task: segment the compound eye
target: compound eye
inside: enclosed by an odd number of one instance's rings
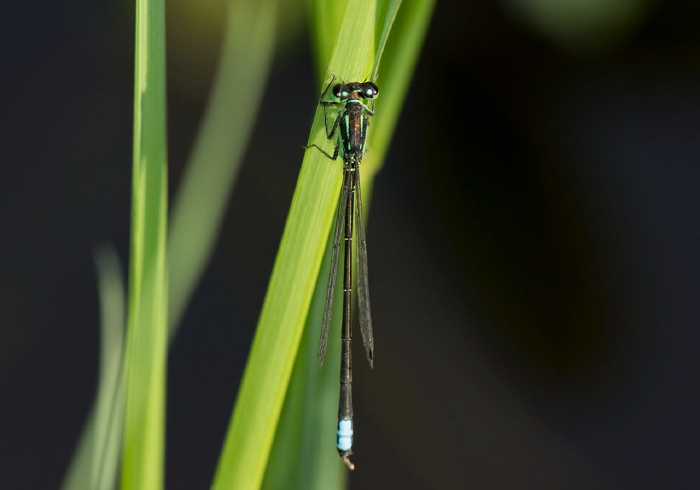
[[[333,97],[338,100],[347,100],[349,96],[349,92],[345,86],[346,85],[338,84],[333,87]]]
[[[363,90],[363,94],[364,98],[371,99],[372,99],[378,95],[378,87],[372,82],[368,82],[364,84]]]

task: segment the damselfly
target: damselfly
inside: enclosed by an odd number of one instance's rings
[[[370,115],[374,116],[374,100],[378,94],[378,87],[372,82],[353,82],[333,85],[336,75],[331,72],[333,77],[320,96],[319,104],[323,107],[327,139],[331,141],[338,131],[339,136],[332,156],[314,143],[304,148],[315,147],[332,160],[336,160],[339,153],[343,161],[343,183],[339,198],[332,246],[331,263],[318,355],[320,366],[325,360],[338,266],[338,258],[341,239],[344,239],[343,311],[342,316],[340,386],[337,439],[337,451],[351,470],[355,468],[348,458],[352,454],[353,430],[351,339],[352,334],[351,313],[352,280],[353,276],[352,243],[356,215],[357,255],[357,290],[360,329],[369,365],[373,368],[373,341],[368,285],[367,251],[363,219],[360,183],[360,166],[365,149],[365,144]],[[332,127],[328,126],[327,109],[341,105]],[[332,85],[330,100],[324,100]],[[363,101],[371,101],[371,110]]]

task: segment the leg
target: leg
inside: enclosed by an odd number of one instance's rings
[[[334,123],[331,129],[328,129],[327,118],[327,107],[330,105],[336,105],[336,103],[329,101],[320,101],[320,103],[324,109],[324,121],[327,137],[328,140],[332,139],[335,134],[337,128],[341,119],[345,112],[345,111],[341,110],[339,111]]]
[[[305,150],[306,149],[310,149],[308,148],[314,147],[320,151],[328,158],[332,160],[336,160],[338,156],[339,150],[339,145],[337,144],[335,148],[334,152],[332,156],[324,150],[317,145],[315,144],[311,144],[313,145],[305,146],[300,147]]]
[[[319,103],[321,104],[325,101],[323,100],[329,89],[332,85],[334,81],[336,78],[335,74],[329,71],[333,76],[331,80],[325,88],[323,92],[321,94],[319,98]]]

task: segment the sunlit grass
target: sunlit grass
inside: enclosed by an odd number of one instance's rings
[[[165,407],[164,402],[168,324],[171,335],[209,258],[263,92],[274,48],[277,5],[275,0],[232,0],[229,5],[221,62],[196,144],[176,196],[166,257],[166,187],[167,177],[164,34],[164,6],[162,0],[137,1],[132,248],[129,260],[128,334],[124,370],[113,358],[110,373],[126,377],[126,383],[100,387],[98,405],[108,412],[94,412],[83,439],[100,446],[106,428],[120,423],[125,412],[124,439],[111,437],[113,449],[122,441],[121,488],[159,489],[163,487]],[[265,474],[271,489],[282,480],[286,488],[339,488],[346,476],[333,446],[337,397],[337,353],[329,352],[327,370],[319,371],[315,357],[316,331],[305,336],[302,351],[298,352],[306,321],[315,327],[319,324],[324,292],[315,290],[337,202],[342,173],[340,165],[331,165],[320,152],[306,152],[249,358],[213,484],[216,489],[260,488]],[[374,79],[378,69],[380,93],[368,141],[371,149],[363,163],[363,187],[368,205],[373,176],[380,167],[402,105],[432,9],[433,1],[346,1],[313,1],[310,9],[319,84],[328,79],[327,66],[346,81]],[[108,474],[119,466],[119,452],[82,445],[100,453],[100,457],[77,458],[71,475]],[[319,109],[311,129],[309,142],[326,142],[322,113]],[[83,480],[67,477],[63,488],[81,488]],[[120,386],[126,386],[126,402],[120,406]],[[113,488],[114,478],[107,478],[102,488]],[[287,396],[284,422],[277,424]],[[278,451],[267,467],[274,441]],[[288,393],[294,365],[294,384]],[[120,351],[118,340],[111,344]]]
[[[163,487],[164,473],[165,393],[167,362],[167,277],[166,262],[167,198],[166,77],[165,66],[165,11],[164,0],[137,0],[136,11],[133,172],[132,179],[132,216],[127,329],[125,359],[125,379],[126,383],[121,478],[120,488],[157,490]]]

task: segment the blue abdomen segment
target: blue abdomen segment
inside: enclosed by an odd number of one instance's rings
[[[344,452],[348,451],[352,448],[353,436],[353,426],[352,419],[341,419],[338,421],[337,442],[337,450]]]

